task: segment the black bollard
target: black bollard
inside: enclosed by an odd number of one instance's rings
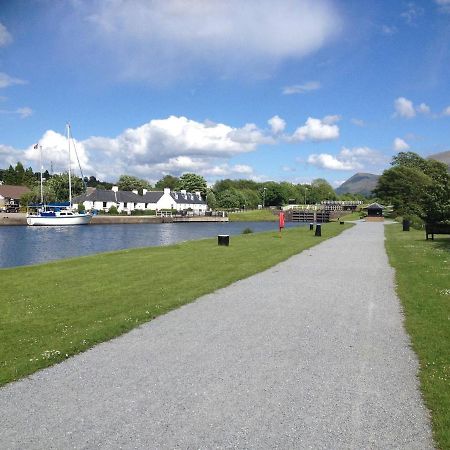
[[[315,235],[316,236],[321,236],[321,224],[317,224],[316,226]]]
[[[312,230],[313,230],[314,226],[314,224],[312,223],[309,224],[309,229]]]
[[[410,231],[410,221],[406,219],[404,219],[402,223],[403,227],[403,231]]]
[[[229,246],[229,235],[218,235],[218,245],[221,246]]]

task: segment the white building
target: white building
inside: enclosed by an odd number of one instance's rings
[[[165,188],[164,191],[153,191],[143,190],[143,195],[139,195],[137,190],[133,191],[119,191],[116,185],[110,191],[92,188],[88,188],[88,192],[73,199],[73,203],[76,208],[81,202],[87,210],[99,210],[108,211],[113,205],[117,208],[119,212],[130,212],[136,210],[153,210],[157,211],[164,210],[178,210],[176,211],[191,210],[197,214],[203,214],[207,209],[206,203],[202,198],[200,192],[193,193],[189,193],[184,190],[177,192],[171,192],[170,188]]]

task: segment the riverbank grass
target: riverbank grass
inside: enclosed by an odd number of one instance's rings
[[[273,212],[272,210],[268,209],[263,209],[257,210],[244,211],[233,213],[229,213],[228,217],[230,222],[235,222],[258,221],[278,221],[278,215]]]
[[[450,239],[446,236],[436,235],[434,241],[425,241],[425,231],[412,230],[404,233],[400,224],[386,226],[386,246],[390,262],[396,271],[397,293],[403,305],[405,317],[405,326],[411,338],[413,348],[420,360],[420,375],[421,389],[427,406],[431,412],[435,440],[440,449],[450,449],[450,271]]]
[[[3,281],[0,295],[0,385],[18,379],[121,334],[164,313],[241,279],[262,271],[330,237],[335,236],[350,225],[341,226],[335,223],[323,225],[322,237],[315,237],[307,226],[284,230],[281,239],[278,232],[254,233],[230,237],[230,247],[217,246],[217,238],[186,242],[176,245],[119,251],[26,267],[0,270],[0,276]]]

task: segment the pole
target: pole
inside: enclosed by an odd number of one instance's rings
[[[43,206],[43,172],[42,155],[42,147],[40,144],[40,202]]]
[[[69,191],[69,205],[71,208],[72,204],[71,179],[71,157],[70,138],[70,125],[71,124],[67,123],[67,133],[68,147],[69,163],[68,167]]]

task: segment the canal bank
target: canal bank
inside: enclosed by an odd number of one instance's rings
[[[129,224],[143,224],[178,223],[187,223],[191,222],[198,223],[210,222],[215,223],[215,222],[219,223],[228,222],[228,217],[216,216],[157,216],[119,216],[97,215],[92,218],[91,225]],[[0,225],[8,226],[15,225],[26,225],[26,213],[0,213]]]

